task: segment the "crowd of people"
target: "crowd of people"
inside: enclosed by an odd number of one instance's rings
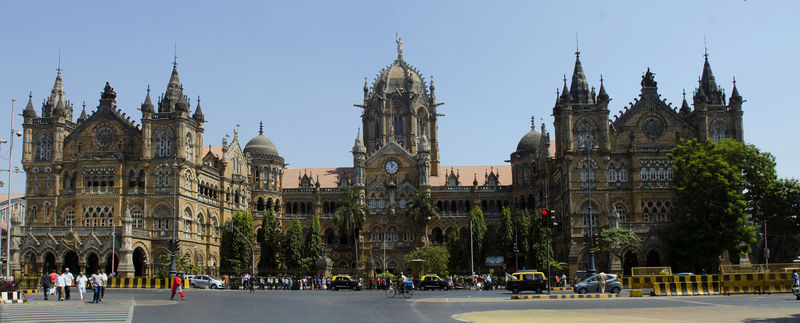
[[[102,269],[98,269],[96,273],[87,278],[81,270],[76,278],[69,270],[69,268],[65,268],[61,273],[57,273],[55,269],[51,270],[50,273],[44,272],[39,283],[44,296],[44,300],[48,300],[51,295],[56,297],[58,301],[71,300],[71,290],[73,286],[77,287],[80,296],[80,300],[84,300],[87,287],[92,288],[93,292],[93,298],[92,303],[99,303],[103,298],[108,279],[108,277]]]

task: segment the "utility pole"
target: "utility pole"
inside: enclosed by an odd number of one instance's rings
[[[474,268],[474,260],[473,239],[473,225],[472,223],[473,219],[471,215],[471,213],[469,218],[470,224],[470,246],[471,264],[471,268],[473,283],[474,284],[475,273]]]
[[[551,237],[550,230],[550,219],[545,219],[547,224],[545,228],[547,235],[546,239],[547,257],[547,291],[549,295],[551,291],[550,281],[551,277],[550,246],[550,241]],[[552,217],[551,213],[549,210],[548,199],[547,182],[547,178],[544,178],[544,194],[545,210],[547,210],[546,217]]]
[[[6,248],[6,259],[5,263],[6,269],[6,279],[10,279],[10,267],[11,257],[10,253],[11,233],[12,232],[11,223],[12,212],[11,205],[12,172],[13,160],[13,144],[14,136],[16,132],[13,128],[14,112],[14,107],[15,99],[12,99],[11,107],[10,128],[10,136],[9,141],[10,145],[9,154],[8,182],[7,203],[7,214],[6,229],[7,233]],[[2,250],[0,248],[0,254],[2,254]],[[2,240],[1,236],[0,240]]]
[[[592,204],[592,200],[591,196],[592,190],[592,185],[594,174],[594,170],[591,163],[591,148],[592,143],[590,142],[588,133],[584,130],[584,146],[587,152],[587,167],[589,168],[587,171],[587,184],[588,200],[589,244],[589,266],[587,271],[589,275],[594,275],[596,271],[594,253],[594,246],[593,242],[594,238],[593,229]]]

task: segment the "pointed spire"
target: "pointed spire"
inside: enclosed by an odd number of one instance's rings
[[[82,108],[83,108],[81,114],[78,119],[78,123],[80,123],[86,121],[87,118],[86,109],[85,110],[86,106],[85,101],[83,101]]]
[[[29,100],[27,104],[25,109],[23,111],[23,116],[27,118],[31,117],[32,118],[36,117],[36,112],[34,109],[32,102],[32,92],[30,92],[29,95]]]
[[[183,91],[183,87],[180,81],[179,76],[177,69],[177,56],[175,56],[173,63],[173,68],[167,87],[166,93],[164,94],[164,98],[177,103],[181,98]]]
[[[679,112],[682,114],[687,114],[691,112],[691,108],[689,106],[686,99],[686,93],[685,88],[682,93],[683,97],[683,99]]]
[[[201,108],[200,101],[201,101],[200,96],[198,96],[196,109],[194,115],[193,113],[193,118],[198,121],[201,122],[205,122],[204,115]]]
[[[363,87],[364,97],[366,100],[368,93],[369,89],[368,88],[367,77],[364,77],[364,85]]]
[[[66,94],[63,87],[62,72],[60,61],[60,51],[59,53],[59,61],[57,71],[57,76],[55,81],[49,97],[46,102],[47,106],[43,112],[43,116],[46,117],[53,113],[53,109],[58,106],[60,101],[65,108],[66,104]]]
[[[429,87],[431,99],[435,104],[436,99],[435,92],[434,77],[435,76],[431,75],[431,82]]]
[[[600,87],[599,92],[597,97],[599,102],[606,102],[604,103],[610,102],[610,99],[604,87],[604,80],[602,74],[600,76]]]
[[[729,103],[733,104],[742,102],[742,98],[738,91],[736,84],[736,80],[734,76],[733,78],[733,87],[731,95],[729,101]]]
[[[564,73],[563,80],[563,87],[561,95],[561,99],[565,101],[568,101],[569,99],[569,90],[567,87],[566,79],[566,75]]]
[[[583,71],[581,62],[579,58],[580,51],[575,51],[576,59],[570,87],[570,94],[575,102],[582,103],[590,103],[589,89],[584,72]]]
[[[477,186],[478,184],[477,178],[477,174],[475,173],[474,172],[473,186]]]
[[[699,80],[698,95],[698,99],[714,104],[724,104],[724,95],[721,91],[716,82],[708,58],[709,55],[706,47],[704,54],[704,64],[701,76]]]
[[[357,136],[355,139],[354,147],[352,152],[355,154],[357,153],[361,154],[365,154],[366,152],[366,148],[363,142],[362,137],[360,131],[360,127],[359,127]]]
[[[142,104],[141,107],[141,111],[144,113],[153,113],[155,109],[150,96],[150,87],[148,84],[147,90],[147,94],[145,100]]]

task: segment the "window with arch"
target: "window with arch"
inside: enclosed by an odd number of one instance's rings
[[[84,226],[112,226],[111,218],[113,217],[114,207],[112,206],[83,206],[83,214]]]
[[[156,171],[157,183],[156,187],[161,188],[168,188],[170,183],[170,180],[171,172],[168,168],[164,167],[162,167]]]
[[[35,147],[34,158],[38,161],[47,161],[51,159],[52,155],[52,137],[49,132],[44,131],[36,135],[35,143]]]
[[[585,161],[579,165],[580,177],[581,183],[584,188],[588,187],[594,183],[595,179],[595,174],[594,167],[591,162]]]
[[[167,127],[161,127],[156,131],[155,140],[156,144],[155,155],[157,157],[168,157],[172,156],[172,150],[173,142],[172,144],[173,137],[173,133],[171,129]]]
[[[71,208],[68,209],[63,212],[63,215],[65,223],[65,226],[69,227],[73,227],[74,225],[75,210]]]
[[[219,235],[219,228],[217,218],[212,216],[211,219],[211,227],[212,237],[217,238]]]
[[[416,124],[417,122],[417,128],[416,126],[417,133],[416,135],[421,138],[422,136],[429,137],[430,137],[428,131],[428,114],[426,110],[422,109],[420,109],[417,113]]]
[[[409,230],[404,230],[402,236],[403,242],[412,242],[414,239],[414,233]]]
[[[614,204],[614,209],[616,213],[618,218],[618,222],[622,223],[627,222],[628,222],[627,215],[627,209],[624,204],[618,202]]]
[[[143,213],[141,209],[137,207],[133,207],[132,209],[131,207],[132,226],[133,228],[142,229],[144,228],[143,217]]]
[[[30,222],[35,222],[37,218],[38,206],[36,205],[31,205],[28,212],[30,215]]]
[[[154,229],[163,231],[165,230],[169,230],[171,226],[171,211],[167,207],[161,206],[154,211]]]
[[[577,136],[577,140],[576,144],[578,149],[597,148],[597,141],[595,135],[597,127],[590,121],[586,119],[580,121],[574,130]]]
[[[589,208],[590,206],[589,201],[583,203],[580,212],[582,215],[582,226],[589,226],[589,213],[591,213],[591,223],[592,226],[598,226],[598,215],[601,211],[596,203],[591,202],[591,212]]]
[[[610,163],[608,169],[608,174],[607,174],[609,183],[610,182],[613,183],[618,181],[618,173],[617,169],[613,163]]]
[[[184,186],[186,190],[190,192],[192,191],[192,187],[193,177],[191,171],[189,171],[187,170],[184,175],[185,182]]]
[[[730,127],[727,121],[720,119],[715,119],[711,124],[710,130],[711,134],[711,138],[715,141],[719,141],[726,138],[730,137],[729,131]]]
[[[196,233],[199,235],[203,235],[204,233],[204,229],[205,225],[204,218],[202,213],[198,213],[197,220],[196,229]]]

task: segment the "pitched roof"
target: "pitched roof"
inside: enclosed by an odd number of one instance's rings
[[[284,170],[283,183],[283,188],[298,188],[300,185],[300,178],[306,175],[310,176],[315,183],[318,177],[321,188],[330,188],[337,187],[339,176],[351,176],[353,167],[332,167],[330,168],[287,168]]]
[[[6,194],[0,194],[0,207],[1,207],[5,206],[6,202],[8,199],[8,195]],[[12,193],[11,195],[12,203],[14,203],[13,200],[25,197],[25,194],[16,194]]]
[[[486,174],[493,172],[498,175],[498,184],[501,186],[511,185],[512,177],[511,165],[494,165],[490,166],[440,166],[439,175],[430,177],[430,182],[431,186],[446,186],[447,176],[451,171],[455,174],[459,175],[459,186],[471,186],[473,182],[473,179],[477,178],[478,186],[482,186],[485,185],[486,179]]]
[[[222,146],[204,146],[202,149],[202,156],[205,156],[209,151],[216,157],[220,159],[222,158]]]

